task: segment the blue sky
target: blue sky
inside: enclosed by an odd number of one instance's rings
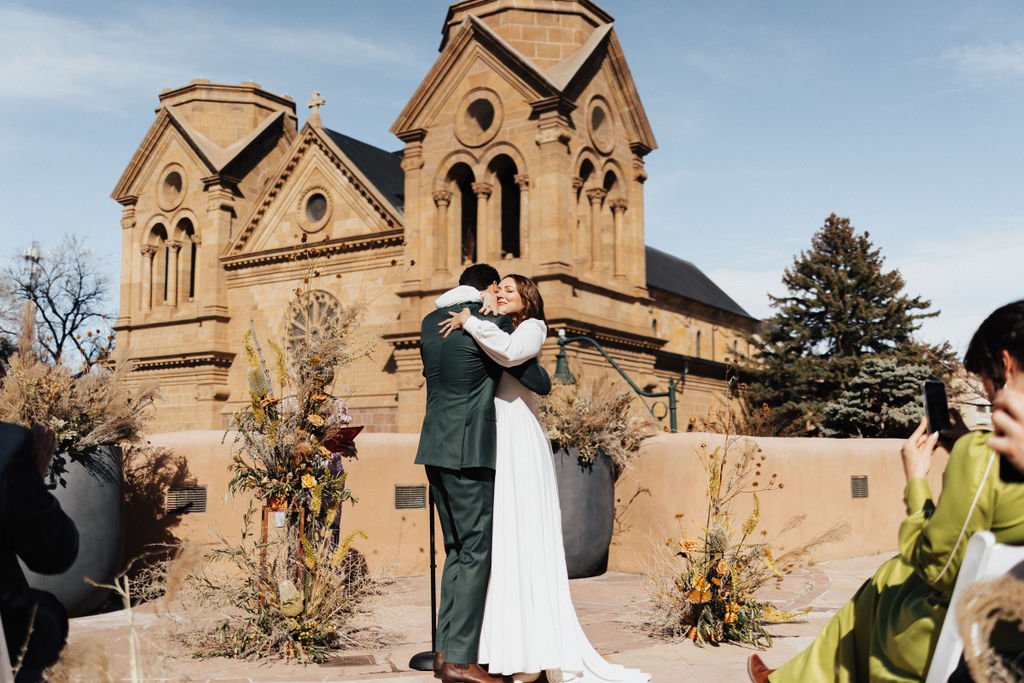
[[[660,147],[647,157],[647,243],[695,262],[754,316],[769,315],[766,292],[781,294],[780,276],[831,211],[869,232],[890,266],[903,272],[910,293],[928,297],[943,314],[924,324],[922,338],[964,346],[980,320],[996,306],[1024,296],[1021,269],[1024,256],[1024,5],[1016,0],[965,2],[938,0],[766,3],[757,1],[597,0],[612,15]],[[0,2],[0,229],[2,249],[13,256],[34,237],[46,248],[68,232],[84,234],[118,281],[120,207],[108,196],[153,119],[159,91],[201,77],[228,83],[251,80],[297,99],[301,124],[310,92],[318,89],[329,102],[321,112],[327,126],[389,150],[401,147],[387,130],[435,58],[447,2],[431,0],[394,0],[314,2],[37,2]]]

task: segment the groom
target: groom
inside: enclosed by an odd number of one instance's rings
[[[445,339],[439,331],[439,324],[449,319],[449,313],[468,307],[475,316],[491,320],[510,334],[514,328],[508,316],[480,315],[481,291],[497,292],[498,272],[487,264],[477,264],[465,269],[459,280],[459,286],[445,293],[438,301],[444,305],[424,317],[421,328],[421,353],[427,390],[426,410],[415,463],[425,465],[443,533],[446,556],[442,574],[434,675],[445,682],[490,683],[501,678],[489,675],[477,660],[484,605],[490,571],[496,440],[495,389],[503,369],[488,357],[467,333],[451,334]],[[549,394],[552,385],[545,370],[533,359],[508,371],[533,392]]]

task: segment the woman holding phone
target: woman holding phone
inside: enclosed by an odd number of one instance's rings
[[[768,669],[757,655],[752,655],[747,668],[754,682],[821,681],[920,681],[925,677],[970,535],[980,530],[991,530],[999,543],[1024,544],[1024,484],[1003,482],[999,476],[999,456],[988,446],[989,432],[971,432],[956,440],[943,476],[942,498],[935,500],[926,478],[940,435],[928,432],[924,420],[900,449],[907,483],[904,493],[907,515],[899,530],[899,555],[885,562],[832,619],[808,648],[777,670]],[[1024,392],[1024,300],[998,308],[981,325],[971,340],[963,363],[967,370],[980,378],[991,401],[1002,388]]]

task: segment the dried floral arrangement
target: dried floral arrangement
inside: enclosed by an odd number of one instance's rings
[[[84,367],[77,373],[67,366],[46,364],[34,346],[34,314],[28,303],[23,318],[18,350],[9,360],[6,375],[0,384],[0,420],[16,423],[27,427],[36,422],[54,429],[58,449],[51,463],[48,478],[48,487],[66,486],[65,476],[69,463],[80,462],[95,476],[113,477],[93,455],[97,446],[139,441],[149,417],[147,410],[158,394],[157,385],[128,383],[130,367],[127,363],[118,364],[112,369],[99,364]]]
[[[672,639],[687,638],[703,645],[730,641],[762,648],[772,645],[765,624],[789,621],[802,612],[783,612],[757,597],[758,590],[771,581],[777,581],[800,565],[817,545],[842,539],[848,531],[848,525],[838,524],[811,541],[776,557],[766,540],[767,530],[756,533],[761,511],[761,493],[784,489],[776,474],[767,474],[767,457],[753,440],[727,435],[722,445],[713,447],[701,442],[698,454],[707,474],[706,493],[707,508],[701,536],[693,537],[681,531],[679,537],[667,539],[668,558],[651,575],[652,595],[655,607],[642,626],[655,634]],[[752,497],[752,510],[737,530],[732,506],[740,496]],[[804,520],[803,515],[790,521],[781,533],[792,530]]]
[[[1021,634],[1024,629],[1024,581],[1015,567],[1009,572],[992,580],[979,582],[969,587],[964,593],[957,606],[956,625],[964,645],[964,656],[973,680],[995,683],[1009,683],[1024,680],[1024,663],[1020,658],[1019,645]]]
[[[347,625],[365,607],[367,598],[381,594],[388,580],[369,575],[363,557],[349,547],[360,531],[337,540],[332,524],[338,509],[329,512],[323,523],[305,527],[301,535],[294,524],[266,543],[255,536],[251,528],[255,509],[251,507],[245,516],[242,539],[236,545],[223,542],[187,580],[187,590],[179,601],[184,611],[198,616],[179,634],[199,657],[224,656],[238,658],[280,657],[305,663],[325,661],[331,650],[340,646],[369,645],[375,637]]]
[[[195,644],[200,654],[240,657],[278,656],[303,661],[322,661],[339,640],[339,625],[377,584],[354,565],[348,545],[358,532],[339,542],[341,507],[346,500],[354,502],[342,460],[356,457],[355,437],[362,427],[354,427],[343,400],[330,394],[339,371],[372,350],[375,338],[359,332],[366,310],[364,303],[341,308],[311,339],[290,348],[290,359],[279,344],[268,344],[273,355],[273,373],[252,327],[245,338],[249,403],[234,416],[235,441],[231,469],[230,491],[250,493],[281,518],[282,539],[254,539],[249,530],[251,513],[246,518],[242,541],[237,545],[222,544],[211,559],[229,562],[236,569],[215,579],[206,573],[200,583],[211,600],[218,596],[234,611],[210,632],[197,632]],[[298,288],[295,295],[301,298],[305,290]]]
[[[653,419],[633,409],[635,393],[606,378],[596,379],[583,377],[574,383],[555,383],[550,394],[540,401],[540,415],[551,440],[562,447],[578,449],[581,465],[593,462],[600,449],[612,460],[616,479],[621,474],[638,452],[643,441],[657,431]]]
[[[336,317],[308,341],[291,347],[289,359],[280,345],[272,343],[274,377],[252,326],[243,341],[248,362],[247,379],[250,401],[246,407],[234,415],[235,445],[230,486],[232,492],[246,491],[275,508],[305,511],[321,518],[329,508],[349,499],[342,459],[356,456],[355,436],[362,428],[350,426],[351,417],[343,400],[331,395],[331,389],[340,370],[372,351],[377,338],[359,332],[367,311],[364,303],[356,303],[339,309]],[[300,300],[306,290],[297,287],[295,299]]]

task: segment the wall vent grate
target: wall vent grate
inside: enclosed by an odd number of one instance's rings
[[[164,503],[164,511],[168,514],[185,514],[206,512],[207,500],[207,486],[181,486],[179,487],[172,487],[167,490]]]
[[[867,498],[869,490],[868,483],[868,475],[851,475],[851,492],[852,498]]]
[[[425,509],[427,505],[427,485],[395,485],[395,509]]]

